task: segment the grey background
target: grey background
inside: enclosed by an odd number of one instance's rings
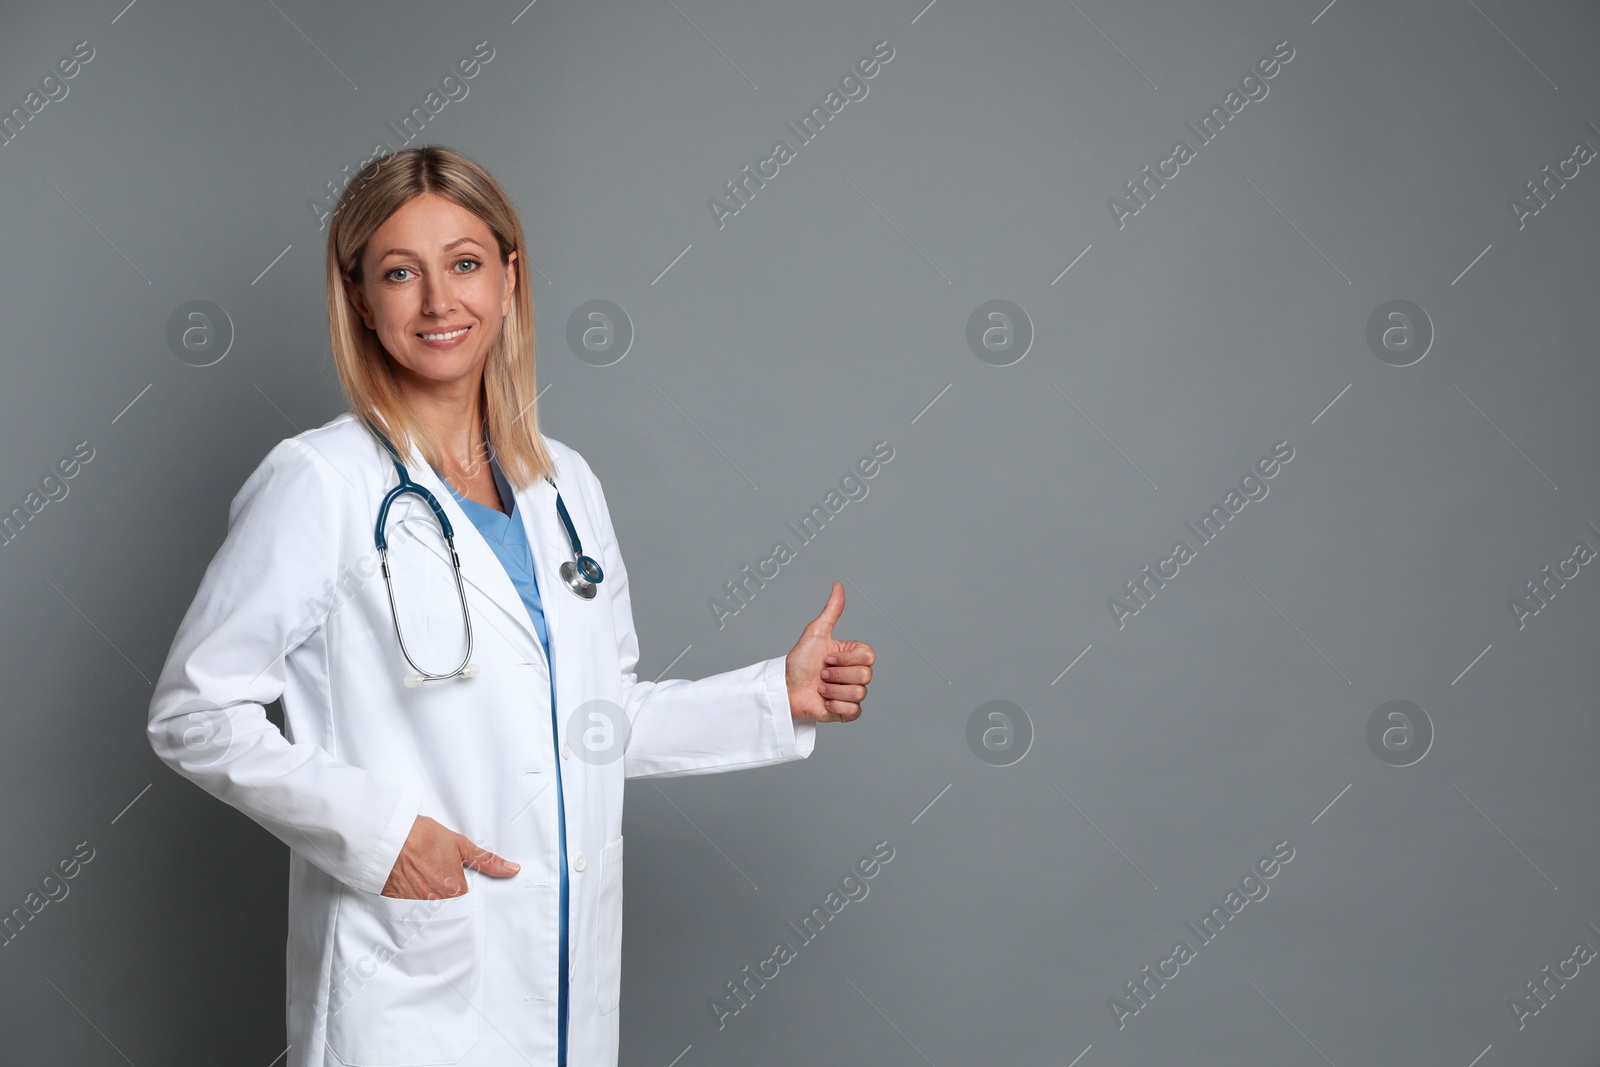
[[[519,203],[533,254],[544,430],[583,452],[604,482],[633,580],[645,676],[696,677],[786,652],[839,577],[848,603],[836,634],[870,641],[879,660],[861,721],[824,727],[808,762],[629,788],[622,1061],[642,1065],[803,1064],[1594,1064],[1600,979],[1588,965],[1519,1031],[1507,1001],[1599,924],[1593,566],[1519,629],[1507,602],[1597,525],[1594,239],[1600,192],[1593,162],[1520,229],[1507,203],[1581,139],[1600,148],[1595,10],[1579,3],[958,3],[356,3],[115,1],[6,5],[0,15],[0,109],[11,109],[82,39],[96,56],[0,153],[4,389],[0,391],[0,504],[11,509],[81,440],[95,457],[0,553],[5,713],[0,722],[0,910],[10,910],[85,839],[96,856],[0,955],[0,1060],[8,1064],[270,1064],[282,1051],[285,850],[264,831],[163,768],[142,735],[150,687],[242,482],[273,444],[344,409],[328,355],[315,198],[374,145],[479,40],[496,55],[422,134],[483,162]],[[706,605],[880,439],[896,450],[869,488],[721,630]],[[1270,887],[1120,1030],[1107,1004],[1279,840],[1297,850]],[[1295,459],[1122,630],[1105,604],[1281,440]],[[722,1030],[707,1005],[880,840],[895,859]],[[1121,230],[1106,204],[1283,39],[1295,58]],[[894,59],[720,231],[706,205],[882,39]],[[236,334],[226,358],[204,369],[179,361],[164,340],[169,314],[196,298],[224,307]],[[1420,304],[1438,332],[1425,359],[1397,369],[1367,349],[1367,317],[1395,298]],[[567,316],[594,298],[623,307],[636,333],[626,358],[597,368],[566,347]],[[1421,762],[1392,767],[1367,747],[1368,717],[1396,698],[1417,703],[1437,734]],[[1035,336],[1021,361],[993,367],[966,346],[967,317],[991,298],[1020,305]],[[1035,735],[1022,761],[993,767],[967,747],[968,717],[996,698],[1020,705]]]

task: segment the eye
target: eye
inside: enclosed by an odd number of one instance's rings
[[[384,274],[384,279],[393,282],[404,280],[394,276],[401,273],[410,273],[410,268],[394,268]]]
[[[460,273],[469,273],[475,270],[482,265],[480,261],[470,258],[464,258],[456,263],[457,268],[467,264],[472,269],[465,271],[460,271]]]

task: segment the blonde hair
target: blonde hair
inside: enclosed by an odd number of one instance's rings
[[[515,250],[518,259],[511,311],[503,320],[500,336],[486,358],[480,399],[489,442],[508,480],[519,490],[556,469],[538,427],[534,326],[529,265],[519,216],[504,190],[478,163],[444,146],[422,146],[374,158],[349,182],[331,217],[326,248],[326,273],[330,339],[335,366],[351,412],[371,429],[384,434],[404,458],[413,443],[434,469],[444,469],[442,448],[405,398],[397,382],[394,361],[349,302],[342,277],[361,283],[362,258],[372,234],[399,208],[418,195],[430,192],[446,198],[480,218],[494,234],[503,264]]]

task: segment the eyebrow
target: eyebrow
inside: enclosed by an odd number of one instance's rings
[[[448,251],[453,248],[464,243],[470,243],[482,248],[482,244],[470,237],[460,237],[443,246],[443,251]],[[415,251],[403,248],[393,248],[385,251],[379,257],[379,261],[393,255],[403,255],[418,256]]]

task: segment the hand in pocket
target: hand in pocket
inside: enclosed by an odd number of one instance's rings
[[[494,877],[509,877],[520,871],[520,865],[479,847],[468,838],[447,828],[428,816],[418,815],[382,891],[383,896],[404,899],[435,899],[459,896],[468,892],[464,871],[468,867]]]

